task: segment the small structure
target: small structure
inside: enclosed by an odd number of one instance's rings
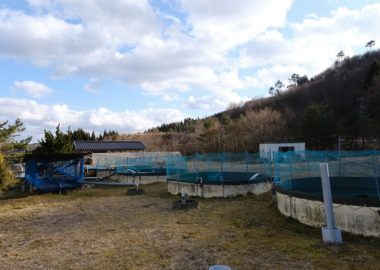
[[[144,151],[147,147],[140,141],[74,141],[74,146],[75,152],[81,153],[85,152],[96,153],[121,152],[135,152]]]
[[[305,150],[305,143],[303,142],[289,142],[287,143],[263,143],[259,145],[260,157],[260,158],[273,160],[274,158],[274,153],[283,152],[304,152]]]
[[[25,156],[26,167],[25,172],[25,185],[32,191],[38,190],[45,192],[60,192],[69,189],[80,187],[84,180],[84,154],[72,153],[66,154],[31,154]]]
[[[182,191],[180,200],[178,200],[174,201],[172,206],[173,208],[173,210],[184,210],[195,208],[199,207],[198,206],[198,202],[194,200],[189,199],[188,194],[185,192],[183,192]]]
[[[17,178],[24,178],[25,176],[25,164],[21,163],[13,163],[11,167],[11,169],[13,173],[13,175]]]

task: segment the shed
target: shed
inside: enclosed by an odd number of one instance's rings
[[[143,151],[147,148],[142,141],[83,141],[79,140],[74,142],[74,146],[75,152],[83,153],[84,152],[98,153],[119,152],[125,152],[132,151],[134,152],[139,151]]]
[[[303,142],[296,142],[278,143],[272,142],[274,143],[263,143],[259,145],[260,157],[260,158],[269,159],[273,160],[274,156],[274,153],[281,152],[291,152],[289,151],[296,152],[304,152],[305,150],[305,143]]]

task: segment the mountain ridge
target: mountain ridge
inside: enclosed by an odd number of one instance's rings
[[[310,79],[295,74],[289,79],[290,83],[287,88],[275,89],[273,96],[248,101],[244,105],[235,107],[229,109],[201,119],[194,119],[188,118],[183,121],[165,124],[138,134],[121,135],[121,139],[142,139],[151,150],[177,150],[187,154],[198,152],[218,152],[225,151],[236,152],[247,151],[254,152],[258,150],[258,143],[266,141],[282,141],[286,140],[297,141],[301,140],[306,142],[308,149],[334,149],[338,136],[345,139],[347,149],[378,148],[380,125],[380,56],[380,50],[373,50],[363,54],[345,58],[340,61],[336,61],[333,65]]]

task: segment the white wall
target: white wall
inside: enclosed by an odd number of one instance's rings
[[[347,232],[368,236],[380,237],[380,217],[379,213],[380,209],[379,207],[364,207],[349,205],[342,205],[333,203],[334,210],[335,225],[340,229]],[[310,226],[319,227],[325,225],[325,215],[323,202],[294,197],[289,197],[288,195],[276,192],[276,196],[277,208],[283,215],[294,218],[302,223]]]
[[[234,197],[240,195],[246,195],[250,193],[257,195],[265,193],[272,189],[272,183],[268,181],[264,182],[248,184],[244,185],[214,185],[206,184],[202,187],[198,184],[182,182],[178,181],[168,181],[168,192],[174,195],[176,195],[182,192],[186,192],[190,196],[197,196],[206,198],[219,197]]]
[[[158,158],[156,159],[159,161],[166,161],[166,157],[169,156],[181,156],[180,152],[176,152],[172,151],[174,152],[120,152],[98,153],[92,153],[91,157],[92,159],[92,165],[96,165],[98,161],[103,162],[108,160],[110,163],[114,163],[117,160],[128,158],[150,157]]]
[[[294,147],[294,151],[297,152],[301,152],[305,151],[305,143],[301,142],[297,142],[299,143],[264,143],[259,145],[260,157],[261,158],[270,158],[272,161],[273,157],[273,153],[275,153],[279,152],[279,148],[282,147]]]

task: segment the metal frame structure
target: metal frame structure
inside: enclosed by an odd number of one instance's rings
[[[25,173],[25,184],[29,189],[31,191],[54,192],[59,192],[70,189],[81,187],[84,180],[84,154],[70,153],[66,154],[32,154],[25,157],[26,166]]]

